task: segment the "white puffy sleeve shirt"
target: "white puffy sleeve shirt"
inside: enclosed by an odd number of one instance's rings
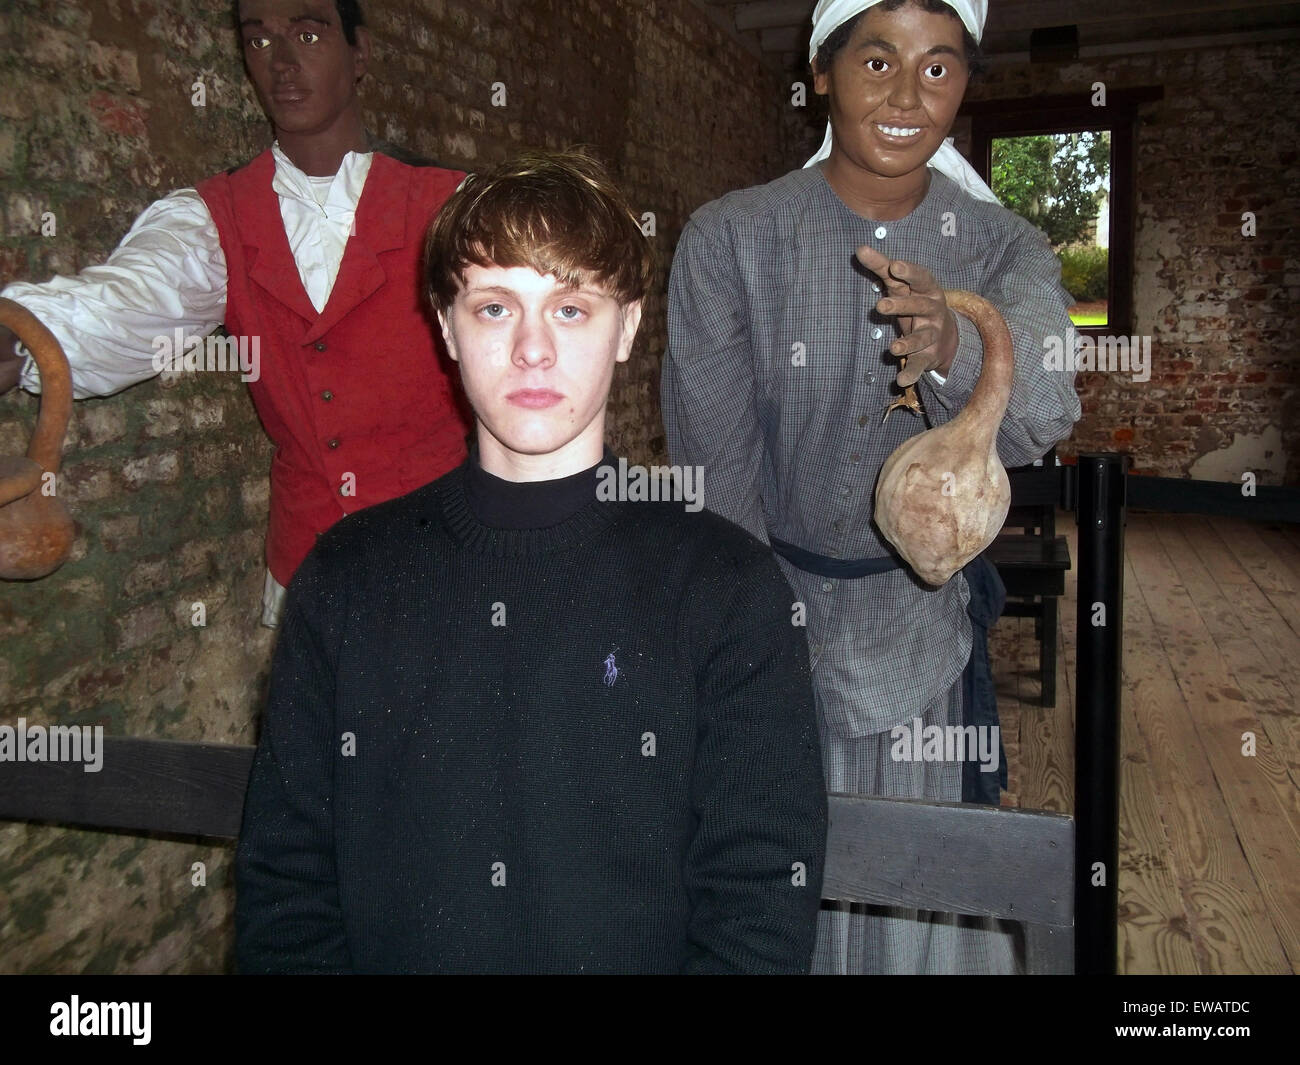
[[[227,266],[214,221],[196,189],[184,188],[171,193],[146,208],[108,259],[71,277],[57,276],[44,284],[14,283],[0,291],[0,295],[22,304],[42,321],[58,339],[71,365],[75,398],[109,395],[155,375],[155,340],[181,327],[186,337],[206,335],[225,320]],[[310,177],[295,167],[275,144],[272,149],[277,167],[273,187],[278,194],[286,235],[307,294],[318,311],[323,310],[333,287],[372,158],[370,153],[348,152],[336,176]],[[39,391],[39,375],[30,357],[23,367],[21,385],[28,390]]]

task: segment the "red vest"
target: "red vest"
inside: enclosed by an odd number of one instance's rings
[[[260,379],[248,383],[255,408],[277,450],[272,463],[267,560],[272,575],[285,586],[320,534],[344,515],[412,491],[452,469],[465,458],[469,418],[431,313],[424,311],[419,285],[422,243],[430,221],[465,175],[434,167],[412,167],[375,151],[334,287],[323,313],[316,312],[300,280],[272,185],[276,165],[269,149],[243,168],[203,181],[197,188],[215,221],[227,265],[228,297],[225,325],[231,337],[260,337]]]

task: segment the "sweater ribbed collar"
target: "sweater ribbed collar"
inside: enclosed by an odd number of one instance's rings
[[[444,479],[441,503],[443,521],[455,541],[470,550],[499,557],[530,556],[577,548],[616,521],[621,511],[620,504],[596,499],[597,471],[604,465],[618,466],[618,457],[607,447],[599,464],[569,477],[539,482],[510,482],[486,473],[478,465],[476,448],[465,462]],[[501,528],[506,523],[522,524],[514,519],[527,509],[532,509],[537,526],[525,528]]]

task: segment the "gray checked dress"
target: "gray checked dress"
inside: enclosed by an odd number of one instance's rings
[[[669,285],[669,343],[662,372],[662,407],[671,462],[704,467],[703,503],[767,542],[770,535],[826,557],[850,560],[889,553],[872,520],[874,487],[882,464],[901,442],[930,426],[903,409],[881,419],[896,390],[897,361],[887,353],[898,332],[894,319],[873,310],[883,293],[853,255],[861,244],[928,268],[945,288],[973,290],[998,307],[1012,332],[1017,365],[1012,396],[996,442],[1006,467],[1030,463],[1070,433],[1081,412],[1071,373],[1044,369],[1045,337],[1070,343],[1069,296],[1059,285],[1059,265],[1042,233],[999,205],[977,200],[933,168],[926,199],[903,220],[871,222],[846,207],[815,166],[708,203],[691,217],[678,244]],[[903,569],[857,579],[829,580],[780,562],[793,590],[792,622],[806,621],[829,791],[960,802],[961,762],[893,761],[889,731],[898,724],[961,724],[961,676],[970,654],[969,588],[961,574],[934,590]],[[1016,971],[1012,925],[928,912],[838,905],[821,913],[814,972],[943,973]],[[929,422],[937,425],[961,411],[979,377],[983,346],[974,325],[959,315],[960,347],[946,382],[926,374],[918,387]]]

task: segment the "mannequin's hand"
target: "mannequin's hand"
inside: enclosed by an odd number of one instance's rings
[[[868,245],[857,249],[857,260],[881,279],[888,293],[875,306],[881,313],[897,317],[903,335],[890,346],[890,353],[896,357],[906,357],[906,364],[897,377],[899,387],[906,388],[914,384],[925,372],[932,370],[946,376],[956,355],[959,335],[955,316],[948,307],[944,290],[926,268],[903,260],[890,260]]]

